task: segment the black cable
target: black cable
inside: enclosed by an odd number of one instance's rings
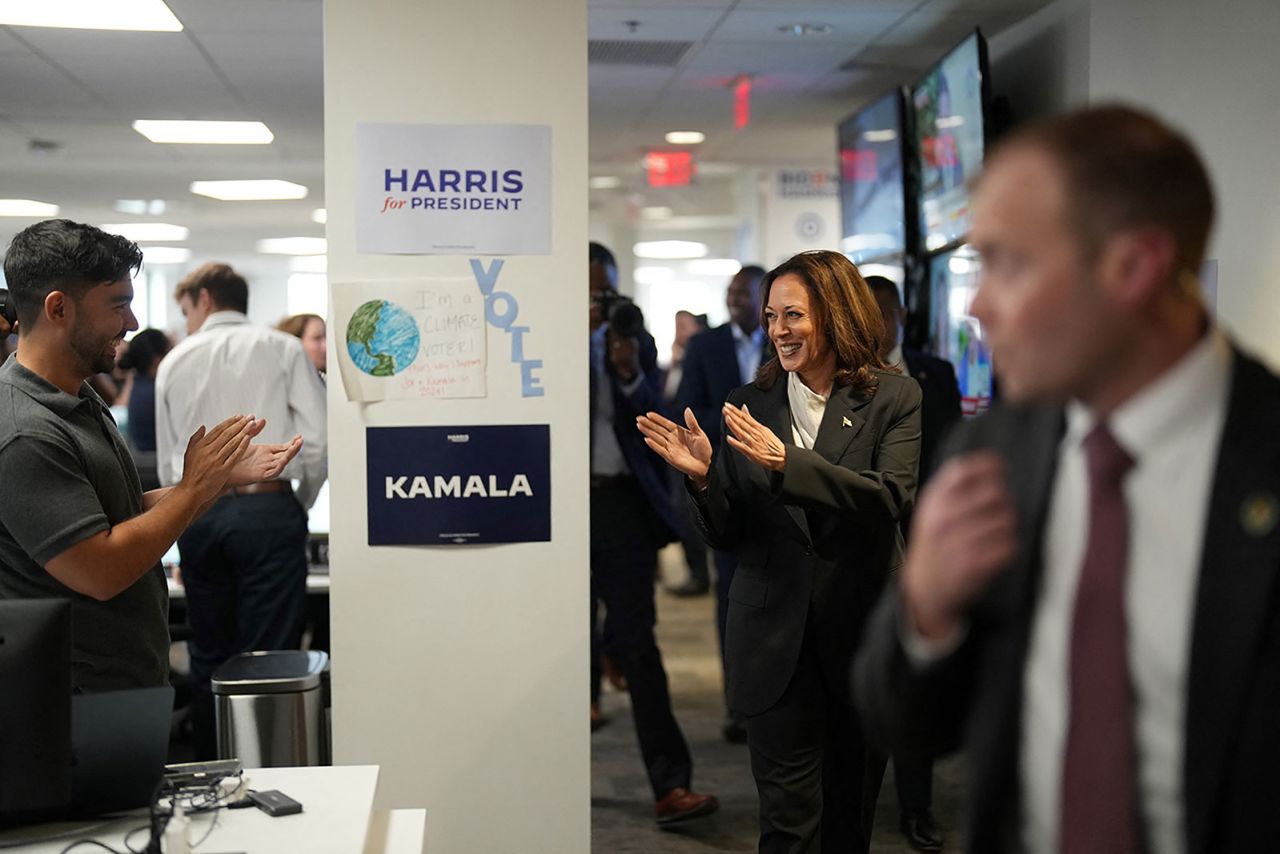
[[[81,839],[71,843],[62,849],[60,854],[66,854],[73,849],[83,845],[93,845],[112,853],[113,854],[127,854],[127,852],[121,852],[97,840],[91,839]]]

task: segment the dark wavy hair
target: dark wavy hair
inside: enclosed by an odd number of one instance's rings
[[[107,233],[93,226],[64,219],[51,219],[31,225],[14,236],[5,255],[3,267],[6,281],[13,297],[21,329],[28,332],[36,326],[42,313],[45,298],[55,290],[65,292],[78,303],[93,286],[121,281],[141,268],[143,256],[137,244],[121,236]]]
[[[826,250],[813,250],[797,254],[768,273],[763,280],[761,325],[767,330],[768,325],[764,315],[774,281],[785,275],[794,275],[802,281],[809,293],[811,313],[818,332],[824,336],[835,355],[836,371],[834,382],[836,386],[848,386],[861,396],[873,395],[879,382],[875,372],[891,370],[879,355],[885,332],[882,316],[873,294],[854,264],[842,253]],[[756,384],[765,390],[771,388],[786,373],[776,355],[758,369]]]

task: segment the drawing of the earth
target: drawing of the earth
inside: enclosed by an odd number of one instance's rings
[[[378,377],[390,377],[408,368],[419,352],[420,337],[416,322],[411,314],[399,305],[383,300],[365,302],[356,311],[347,325],[346,336],[349,355],[356,366],[365,373]]]

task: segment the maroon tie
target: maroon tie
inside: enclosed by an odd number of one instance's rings
[[[1102,422],[1084,440],[1089,476],[1089,515],[1087,544],[1075,600],[1070,639],[1069,720],[1064,758],[1060,835],[1062,854],[1136,854],[1141,850],[1139,820],[1133,689],[1129,673],[1125,605],[1125,588],[1129,521],[1121,483],[1134,462]]]

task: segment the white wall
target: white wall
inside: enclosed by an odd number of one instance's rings
[[[469,275],[467,256],[359,256],[354,246],[354,125],[359,121],[446,123],[528,123],[552,125],[553,255],[508,257],[497,287],[516,295],[527,358],[543,358],[545,397],[523,399],[507,336],[490,329],[487,399],[365,404],[348,403],[335,373],[329,385],[334,733],[337,762],[381,764],[378,807],[426,807],[428,849],[434,852],[581,852],[589,849],[587,468],[587,124],[586,6],[584,1],[475,0],[422,3],[411,0],[325,0],[326,172],[330,281],[335,283],[423,275]],[[364,430],[369,425],[472,425],[550,423],[552,446],[552,535],[551,543],[499,546],[369,548],[366,528]]]
[[[1280,137],[1280,102],[1275,91],[1280,72],[1280,4],[1272,0],[1239,0],[1211,3],[1200,0],[1094,0],[1092,11],[1090,65],[1090,100],[1096,103],[1116,99],[1144,104],[1188,133],[1208,162],[1215,184],[1219,209],[1218,224],[1209,255],[1219,260],[1217,306],[1220,320],[1246,345],[1274,364],[1280,364],[1280,190],[1280,171],[1276,167],[1276,142]]]

